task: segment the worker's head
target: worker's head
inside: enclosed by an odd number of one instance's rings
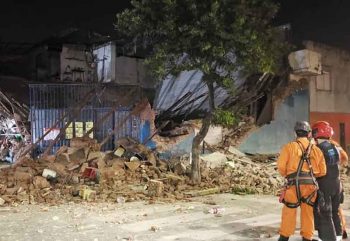
[[[334,132],[333,129],[328,122],[324,121],[319,121],[314,124],[313,123],[312,130],[312,134],[313,138],[318,139],[329,139],[333,136]]]
[[[294,130],[298,138],[299,137],[310,137],[311,129],[311,128],[308,122],[304,121],[297,121],[295,125]]]

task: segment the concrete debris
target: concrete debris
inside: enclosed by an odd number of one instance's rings
[[[221,215],[225,212],[225,208],[221,207],[214,207],[209,209],[205,212],[208,213],[216,215]]]
[[[208,154],[204,154],[200,156],[201,159],[206,162],[206,163],[209,168],[213,168],[222,166],[223,165],[227,162],[227,158],[226,155],[220,152],[213,152],[215,153]]]
[[[155,226],[151,226],[150,230],[154,232],[157,232],[161,229],[159,227]]]
[[[118,204],[122,204],[126,202],[124,201],[126,201],[124,197],[117,197],[116,201]]]
[[[224,135],[222,143],[220,143],[220,146],[224,147],[237,146],[253,131],[257,128],[255,124],[255,121],[253,117],[245,116],[247,117],[242,117],[242,121],[239,123],[237,127],[229,130],[228,132],[224,133]]]
[[[108,152],[103,152],[96,150],[99,145],[95,140],[78,138],[72,141],[73,147],[61,147],[56,154],[50,157],[39,157],[36,161],[28,158],[15,167],[0,169],[0,205],[3,199],[5,205],[19,203],[48,203],[52,205],[67,202],[80,202],[85,201],[104,202],[108,201],[121,203],[138,200],[147,200],[152,201],[159,199],[167,201],[176,200],[182,200],[190,197],[208,195],[223,192],[232,192],[242,194],[258,193],[263,194],[276,194],[279,190],[283,183],[283,179],[277,174],[276,167],[262,162],[256,162],[246,156],[229,153],[225,154],[219,151],[202,156],[201,171],[202,183],[194,185],[189,177],[190,163],[190,158],[176,158],[168,161],[162,160],[156,152],[150,150],[145,146],[127,138],[118,141],[116,150]],[[121,145],[124,149],[123,153],[118,150]]]
[[[44,169],[42,175],[44,178],[49,178],[47,177],[56,178],[57,174],[55,171],[48,169]]]
[[[232,146],[231,145],[228,149],[228,152],[235,155],[239,157],[244,157],[247,155],[243,153],[234,147]]]

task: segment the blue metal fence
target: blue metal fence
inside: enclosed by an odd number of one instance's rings
[[[71,132],[72,137],[76,137],[87,131],[91,126],[91,122],[95,126],[93,134],[93,138],[101,141],[112,132],[115,127],[119,126],[122,121],[129,115],[132,105],[135,100],[130,100],[129,106],[121,106],[101,124],[97,125],[96,124],[101,118],[114,109],[116,104],[114,100],[118,99],[117,86],[110,85],[106,88],[100,84],[30,84],[30,116],[32,136],[32,142],[34,143],[50,128],[60,119],[65,115],[68,116],[58,123],[56,133],[65,126],[68,121],[72,119],[72,124],[55,145],[53,151],[57,150],[61,145],[69,145],[69,135]],[[115,146],[114,142],[120,138],[129,136],[141,142],[141,119],[137,116],[131,115],[118,131],[103,147],[103,150],[111,150]],[[35,153],[36,155],[42,152],[47,148],[54,137],[54,135],[46,138],[39,143]],[[94,92],[93,96],[75,116],[73,110],[86,96],[90,91]]]

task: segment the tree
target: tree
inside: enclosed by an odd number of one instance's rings
[[[133,38],[136,43],[140,43],[147,47],[150,46],[152,50],[146,61],[149,65],[155,77],[161,80],[168,74],[176,74],[181,71],[199,69],[203,74],[202,80],[206,83],[208,90],[209,110],[204,119],[200,130],[193,140],[192,155],[192,168],[191,177],[194,182],[200,182],[201,178],[200,171],[200,145],[207,133],[213,118],[216,107],[214,100],[214,87],[218,85],[228,88],[233,88],[235,79],[233,73],[239,71],[248,74],[263,72],[274,73],[284,48],[283,44],[276,40],[276,30],[270,23],[279,7],[271,0],[131,0],[132,8],[117,14],[117,30]]]

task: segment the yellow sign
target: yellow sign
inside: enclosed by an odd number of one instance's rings
[[[92,129],[94,125],[94,123],[92,122],[85,122],[85,130],[84,127],[84,122],[75,122],[74,125],[74,129],[73,127],[73,123],[70,124],[67,128],[65,133],[66,133],[65,139],[71,139],[74,137],[83,137],[85,133]],[[95,137],[94,136],[93,132],[89,134],[90,139],[91,138]],[[67,124],[67,123],[68,122],[64,123]]]
[[[83,124],[83,122],[75,122],[75,137],[83,137],[84,133]]]
[[[68,139],[72,139],[73,137],[73,123],[69,123],[71,124],[67,127],[66,132],[66,137],[64,138]],[[67,123],[68,122],[64,123],[67,124]]]
[[[94,125],[93,122],[87,122],[85,123],[86,125],[86,132],[87,132],[92,129]],[[93,130],[89,135],[89,136],[92,140],[94,135],[93,134]]]

